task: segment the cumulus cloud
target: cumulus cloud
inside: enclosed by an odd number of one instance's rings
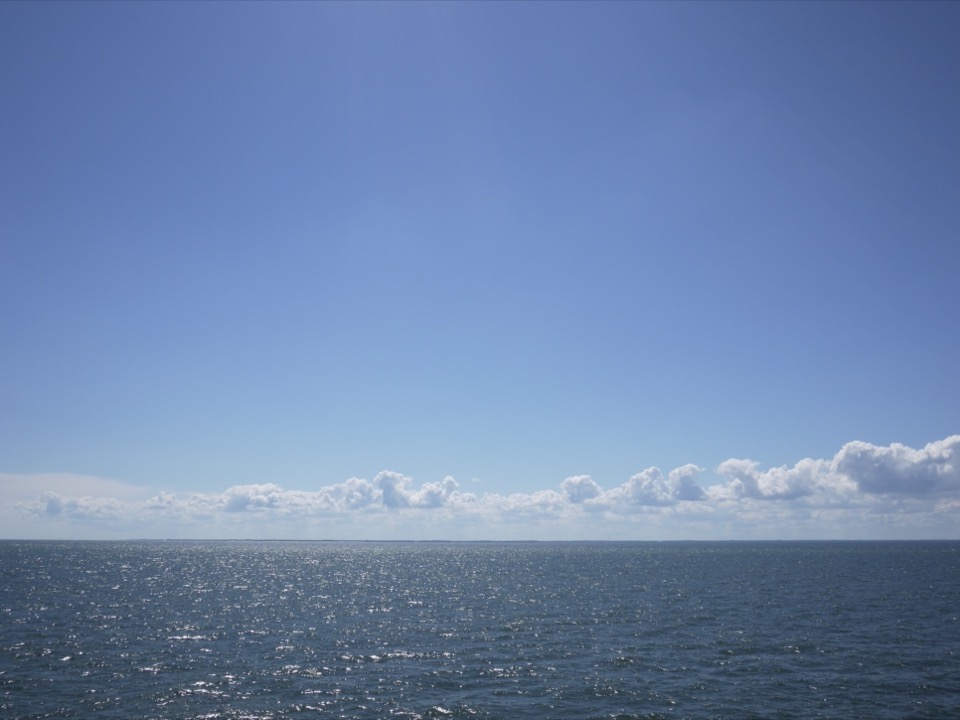
[[[842,479],[836,478],[831,469],[831,463],[824,460],[813,460],[808,458],[800,461],[790,468],[783,466],[763,471],[759,470],[759,464],[751,460],[733,459],[725,461],[718,466],[717,472],[728,480],[728,485],[725,491],[727,495],[757,499],[788,500],[809,496],[822,491],[835,491],[843,485]]]
[[[580,475],[567,478],[561,484],[561,488],[564,494],[570,502],[578,504],[597,497],[603,492],[600,486],[588,475]]]
[[[380,499],[383,505],[388,508],[438,508],[442,507],[458,494],[458,484],[454,478],[447,476],[439,483],[425,483],[418,489],[412,488],[412,479],[398,473],[389,471],[383,471],[376,476],[374,484],[381,491]]]
[[[614,502],[622,502],[629,505],[650,506],[668,506],[683,501],[696,501],[704,498],[704,492],[696,479],[701,470],[698,466],[689,464],[673,470],[665,479],[659,467],[652,467],[632,476],[625,484],[607,494],[606,498]]]
[[[0,511],[8,520],[14,515],[38,528],[83,523],[89,527],[142,528],[184,528],[184,534],[199,530],[205,536],[239,527],[250,533],[288,533],[291,527],[328,533],[329,528],[366,527],[365,535],[376,538],[384,527],[413,538],[437,527],[454,536],[468,525],[483,537],[502,537],[508,527],[515,537],[534,527],[549,537],[634,537],[637,531],[684,537],[721,537],[731,529],[746,528],[765,536],[817,536],[835,536],[851,528],[866,536],[909,525],[921,534],[924,528],[950,528],[957,535],[955,517],[960,511],[960,476],[956,460],[960,436],[952,436],[916,450],[899,444],[877,446],[862,442],[846,443],[832,459],[803,459],[792,465],[764,469],[756,461],[732,458],[718,464],[712,483],[704,483],[705,469],[688,463],[665,474],[655,466],[639,471],[620,484],[606,490],[589,475],[570,476],[553,488],[507,494],[463,492],[454,477],[419,484],[401,473],[385,470],[371,480],[355,478],[310,490],[288,489],[277,483],[235,485],[220,492],[179,494],[160,492],[149,496],[112,481],[72,483],[57,475],[48,487],[43,483],[51,476],[15,476],[19,481],[6,485],[17,492],[0,493]]]
[[[717,467],[717,472],[727,480],[727,484],[709,492],[716,497],[773,500],[792,500],[808,497],[854,498],[857,494],[890,495],[919,498],[936,495],[960,493],[960,466],[957,462],[960,439],[959,435],[932,442],[918,450],[896,443],[884,447],[860,441],[849,442],[830,460],[805,458],[791,467],[783,466],[762,471],[755,461],[740,459],[726,460]]]
[[[958,454],[960,447],[960,434],[936,441],[918,450],[896,443],[886,447],[879,447],[863,442],[851,442],[846,444],[835,457],[834,464],[837,471],[853,480],[862,492],[881,494],[893,494],[920,497],[934,494],[957,493],[960,489],[960,466]]]
[[[284,489],[274,484],[253,484],[255,485],[235,486],[227,489],[223,496],[223,509],[229,512],[240,512],[248,509],[271,508],[277,508],[280,504]]]

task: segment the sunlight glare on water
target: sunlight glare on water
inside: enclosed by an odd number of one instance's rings
[[[940,718],[960,708],[960,683],[955,672],[960,655],[960,543],[317,543],[165,542],[69,543],[0,541],[3,581],[0,587],[0,713],[5,718],[141,718],[274,719],[321,716],[348,718],[701,718],[731,717]]]

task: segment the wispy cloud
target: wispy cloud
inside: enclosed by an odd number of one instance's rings
[[[704,484],[706,470],[688,464],[664,474],[658,467],[648,468],[607,490],[586,474],[565,478],[556,489],[510,494],[466,492],[453,477],[419,484],[398,472],[383,471],[372,480],[354,478],[314,490],[293,490],[274,483],[239,485],[214,493],[149,493],[118,482],[63,475],[0,475],[6,517],[17,517],[16,527],[39,537],[46,532],[122,532],[152,535],[217,536],[241,527],[253,536],[284,534],[294,536],[354,527],[353,535],[375,538],[403,536],[417,539],[438,531],[449,537],[500,537],[504,535],[538,537],[726,537],[833,536],[849,532],[866,537],[937,534],[960,537],[960,434],[914,449],[898,444],[883,447],[861,442],[848,443],[831,459],[803,459],[793,465],[765,469],[748,459],[728,459],[715,468],[714,484]]]

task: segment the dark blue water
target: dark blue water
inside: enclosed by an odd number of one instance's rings
[[[0,541],[0,718],[194,718],[198,719],[381,718],[960,718],[960,543],[427,543],[423,544],[179,542],[58,543]]]

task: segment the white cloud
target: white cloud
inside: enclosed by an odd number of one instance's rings
[[[561,489],[570,502],[578,504],[597,497],[603,492],[600,487],[589,475],[581,475],[567,478],[561,484]]]
[[[239,512],[251,509],[274,509],[279,507],[281,503],[281,497],[284,493],[283,487],[273,484],[253,484],[255,485],[237,486],[229,488],[224,494],[222,508],[229,512]]]
[[[764,471],[759,470],[759,464],[751,460],[733,459],[725,461],[718,466],[717,472],[728,479],[727,494],[737,497],[776,500],[790,500],[825,492],[829,494],[843,490],[844,480],[833,473],[830,462],[823,460],[815,460],[807,458],[800,461],[790,468],[783,466]]]
[[[919,497],[937,494],[960,492],[960,466],[958,452],[960,448],[960,434],[927,444],[920,451],[897,443],[884,447],[879,447],[862,442],[848,442],[836,456],[834,461],[837,471],[851,478],[862,492],[882,494],[894,494]]]
[[[19,507],[29,514],[56,518],[60,517],[84,520],[112,520],[122,517],[129,506],[119,499],[110,497],[83,497],[75,498],[65,497],[53,491],[44,491],[39,494],[35,500],[20,505]]]
[[[303,537],[410,538],[437,537],[501,538],[813,537],[960,536],[960,479],[956,457],[960,436],[953,436],[916,450],[897,444],[881,447],[861,442],[849,442],[831,459],[802,459],[793,465],[764,469],[752,460],[728,459],[715,469],[721,483],[702,486],[703,468],[688,464],[666,473],[653,466],[635,474],[622,484],[606,490],[588,475],[568,476],[557,488],[507,494],[463,492],[454,477],[418,484],[411,478],[393,471],[382,471],[372,481],[356,477],[312,490],[287,489],[276,483],[237,485],[216,493],[152,493],[114,481],[71,475],[0,475],[0,514],[8,537],[88,535],[211,537]]]
[[[695,465],[689,464],[671,471],[666,479],[658,467],[652,467],[632,476],[625,484],[601,496],[604,502],[617,506],[670,506],[682,501],[698,501],[704,496],[704,492],[695,479],[702,470]]]

